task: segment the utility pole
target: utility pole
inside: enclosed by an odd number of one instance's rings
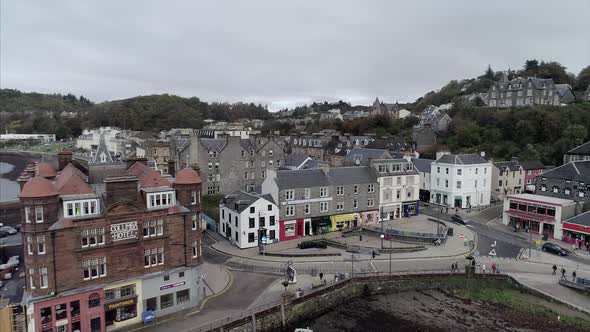
[[[392,271],[392,242],[390,238],[389,240],[390,245],[389,256],[389,275],[391,275]]]
[[[380,211],[379,219],[381,223],[381,248],[383,248],[384,229],[383,211],[383,206],[382,208],[381,206]]]
[[[354,276],[354,254],[352,254],[351,257],[351,278],[355,277]]]
[[[533,221],[529,220],[529,260],[531,257],[532,239],[532,222]]]

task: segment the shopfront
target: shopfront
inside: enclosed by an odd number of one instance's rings
[[[280,221],[279,230],[279,237],[280,241],[295,239],[306,235],[317,234],[316,230],[312,230],[312,223],[311,219],[305,219],[301,218],[299,219]]]
[[[590,242],[590,212],[585,212],[567,220],[563,222],[563,240],[569,243],[576,243],[581,239],[585,245],[586,242]]]
[[[381,218],[384,220],[390,220],[397,219],[401,218],[401,214],[402,208],[401,204],[396,204],[392,205],[387,205],[382,207],[382,214]]]
[[[80,293],[52,298],[47,300],[34,303],[34,319],[35,331],[42,332],[50,331],[55,332],[79,332],[83,331],[98,332],[102,332],[106,331],[104,321],[104,312],[102,307],[103,297],[103,292],[101,288]]]
[[[143,289],[142,294],[144,311],[150,310],[154,312],[157,321],[162,316],[173,313],[177,311],[196,306],[201,302],[204,293],[211,294],[206,285],[206,276],[199,272],[199,267],[184,267],[160,273],[150,278],[146,278],[142,282]]]
[[[379,224],[379,213],[378,209],[373,211],[366,211],[357,213],[357,219],[360,220],[363,225]]]
[[[419,201],[413,201],[411,202],[405,202],[402,204],[403,212],[403,216],[406,217],[415,216],[419,214]]]
[[[109,286],[110,287],[104,289],[105,299],[104,309],[105,313],[105,324],[109,330],[122,328],[122,327],[141,322],[142,303],[141,302],[141,280],[136,280]]]
[[[321,234],[329,232],[332,230],[332,224],[330,218],[327,216],[323,216],[325,217],[321,217],[311,218],[311,226],[313,234]]]
[[[330,216],[331,226],[332,230],[339,231],[353,228],[357,227],[358,223],[357,218],[357,213],[350,213],[346,214],[334,215]]]

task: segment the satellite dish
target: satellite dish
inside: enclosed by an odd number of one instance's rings
[[[480,154],[482,158],[485,158],[485,151],[481,151]]]

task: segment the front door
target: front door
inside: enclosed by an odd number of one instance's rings
[[[305,235],[311,235],[310,230],[311,232],[310,227],[310,222],[305,222]]]
[[[95,318],[93,318],[90,322],[90,324],[91,332],[100,332],[101,330],[101,318],[99,317]]]

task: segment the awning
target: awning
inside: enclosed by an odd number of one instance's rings
[[[590,234],[590,226],[583,225],[565,222],[563,224],[563,229],[581,233]]]
[[[332,222],[336,222],[349,221],[355,220],[355,213],[348,213],[350,214],[332,215],[330,218]]]

